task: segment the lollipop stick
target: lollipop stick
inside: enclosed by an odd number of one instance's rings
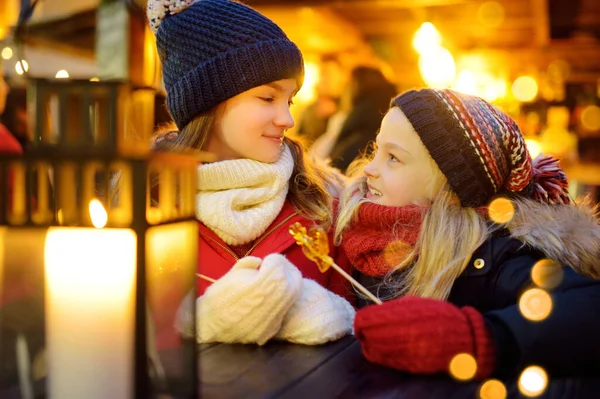
[[[204,280],[208,281],[212,283],[216,282],[216,280],[201,274],[197,273],[196,272],[196,276]]]
[[[357,289],[375,303],[381,306],[382,301],[376,297],[362,285],[347,273],[335,263],[332,263],[331,266],[339,273],[345,278]]]

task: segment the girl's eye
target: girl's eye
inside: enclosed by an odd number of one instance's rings
[[[400,161],[397,157],[392,154],[388,154],[390,162],[391,161],[396,162],[400,162]]]
[[[258,97],[262,100],[268,103],[271,103],[275,101],[275,98],[273,97]]]

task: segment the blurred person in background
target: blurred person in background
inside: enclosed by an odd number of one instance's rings
[[[16,139],[25,151],[31,141],[28,136],[27,119],[26,87],[13,85],[12,82],[8,82],[10,89],[6,100],[6,104],[4,112],[1,117],[1,121],[4,125]]]
[[[319,80],[316,86],[316,91],[317,97],[315,101],[307,106],[300,118],[297,133],[307,148],[315,142],[315,140],[325,133],[330,119],[339,109],[340,96],[347,80],[345,72],[339,60],[333,55],[326,55],[321,58]]]
[[[352,161],[367,148],[369,142],[374,141],[381,122],[391,100],[396,95],[396,87],[386,79],[382,72],[377,68],[365,66],[359,66],[352,70],[349,83],[351,108],[330,154],[332,166],[344,172]]]
[[[22,154],[22,147],[14,136],[2,122],[3,118],[0,122],[0,154]],[[10,89],[3,76],[1,66],[0,64],[0,116],[3,116],[7,103],[7,99]]]

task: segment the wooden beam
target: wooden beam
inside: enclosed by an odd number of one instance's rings
[[[52,50],[79,57],[83,57],[87,59],[93,60],[95,59],[95,55],[93,46],[90,48],[73,45],[67,42],[59,42],[51,38],[46,38],[42,36],[25,36],[23,40],[24,43],[29,46],[40,48],[52,49]]]

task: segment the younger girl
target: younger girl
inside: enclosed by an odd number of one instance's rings
[[[466,353],[476,360],[476,378],[511,374],[533,364],[542,366],[550,375],[596,373],[600,371],[598,337],[600,333],[600,283],[590,278],[600,276],[600,227],[591,210],[570,204],[565,176],[555,160],[544,156],[532,162],[518,127],[508,116],[482,99],[448,90],[423,89],[404,93],[393,100],[376,139],[377,150],[359,178],[348,188],[336,232],[362,283],[388,301],[381,306],[373,305],[357,311],[354,327],[365,356],[371,361],[408,372],[427,374],[448,371],[454,356]],[[500,212],[491,201],[500,197],[509,210]],[[537,306],[546,299],[551,314],[544,318],[544,308]],[[566,268],[551,265],[549,260],[534,267],[542,258],[549,258]],[[497,212],[511,220],[490,219]],[[552,272],[550,278],[539,278],[543,270]],[[546,289],[530,291],[534,283]]]
[[[316,224],[328,229],[332,226],[333,193],[341,181],[332,174],[309,163],[303,156],[302,146],[284,135],[294,124],[289,107],[303,80],[303,60],[301,52],[275,23],[251,8],[231,0],[173,1],[158,0],[148,2],[148,14],[151,26],[155,31],[167,96],[167,107],[180,132],[160,142],[161,147],[200,149],[214,154],[216,162],[198,166],[197,217],[200,223],[198,273],[204,277],[198,280],[197,337],[199,342],[238,342],[263,344],[272,337],[301,343],[314,344],[336,339],[351,332],[354,309],[341,295],[347,295],[350,290],[343,279],[333,270],[321,274],[314,262],[307,259],[288,231],[291,224],[299,222],[308,228]],[[331,254],[341,267],[348,264],[331,246]],[[190,322],[194,318],[185,312],[180,316]]]

